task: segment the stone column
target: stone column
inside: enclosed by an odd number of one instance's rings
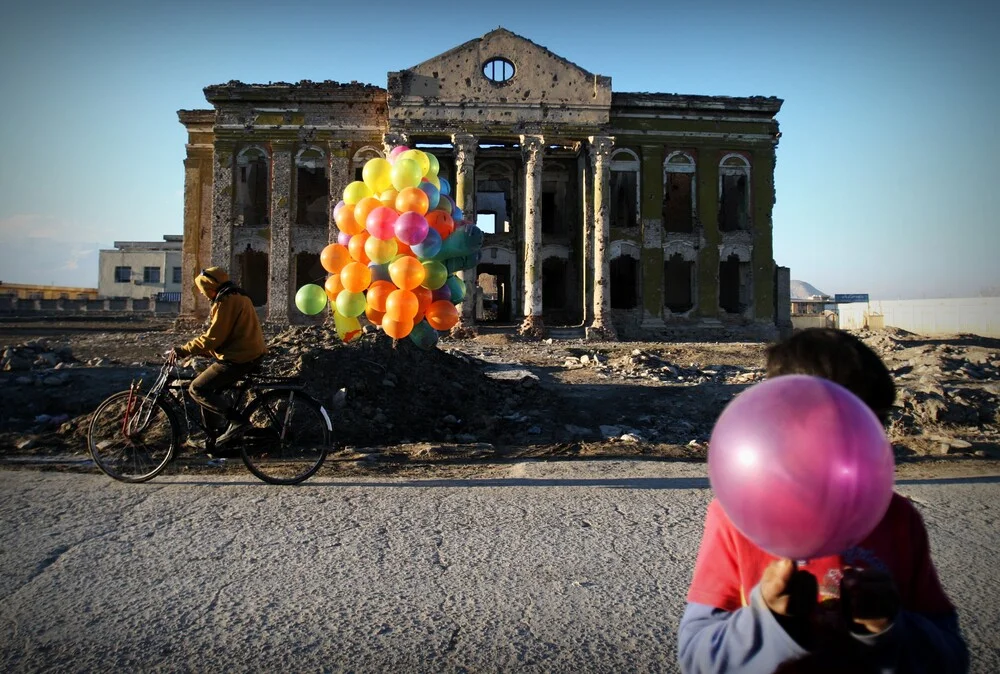
[[[184,194],[184,218],[181,285],[181,299],[176,326],[180,329],[188,329],[200,323],[207,316],[208,306],[206,302],[198,302],[201,295],[194,284],[194,276],[201,269],[211,265],[211,209],[213,182],[213,147],[194,149],[189,145],[187,156],[184,162],[185,173]]]
[[[388,131],[383,136],[383,148],[385,156],[388,159],[390,151],[397,146],[409,146],[410,139],[406,133],[398,131]]]
[[[473,134],[452,134],[452,139],[455,155],[454,200],[467,220],[475,222],[475,162],[478,145],[478,140]],[[460,307],[459,321],[450,333],[455,337],[472,337],[477,333],[475,325],[475,300],[477,283],[476,269],[458,271],[456,275],[465,283],[465,297]]]
[[[328,175],[330,196],[329,201],[328,228],[328,242],[336,242],[339,231],[333,216],[333,210],[342,199],[344,189],[352,181],[351,168],[351,161],[347,147],[336,147],[331,142],[329,171]]]
[[[523,335],[542,337],[545,333],[542,312],[542,265],[541,254],[542,224],[541,219],[544,140],[542,136],[532,136],[522,135],[520,140],[525,172],[524,211],[524,244],[525,248],[523,285],[524,289],[524,317],[519,333]]]
[[[221,266],[230,272],[232,265],[232,238],[234,187],[234,146],[230,143],[215,143],[215,150],[213,210],[211,252],[210,258],[212,266]]]
[[[594,283],[593,320],[587,328],[587,337],[595,339],[616,339],[616,334],[610,319],[609,264],[608,253],[610,230],[609,208],[610,204],[610,156],[613,146],[614,138],[599,136],[590,136],[589,140],[594,178],[593,190],[594,234]]]
[[[663,318],[664,292],[663,217],[664,188],[663,171],[664,151],[662,145],[642,145],[642,152],[640,182],[642,191],[641,196],[642,249],[640,254],[642,266],[642,298],[643,318],[640,327],[645,330],[660,331],[666,327]]]
[[[581,191],[582,235],[582,288],[583,308],[582,315],[583,325],[589,325],[593,318],[592,304],[593,292],[593,192],[593,177],[588,165],[589,161],[584,150],[578,157]]]
[[[289,325],[290,319],[289,306],[292,298],[290,271],[291,256],[290,217],[292,164],[291,143],[272,143],[270,207],[270,236],[267,322],[281,327]]]

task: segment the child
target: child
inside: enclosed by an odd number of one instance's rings
[[[921,516],[906,499],[894,493],[886,515],[864,541],[839,555],[799,562],[777,558],[761,550],[734,527],[716,499],[710,503],[686,607],[679,629],[679,660],[684,672],[727,672],[754,673],[823,671],[880,672],[965,672],[968,668],[968,651],[960,633],[955,608],[944,593],[930,557],[927,534]],[[819,328],[802,331],[767,350],[767,377],[803,373],[827,378],[854,392],[884,423],[895,398],[895,388],[888,370],[876,354],[857,338],[838,330]]]

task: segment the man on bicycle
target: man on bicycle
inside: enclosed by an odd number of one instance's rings
[[[237,413],[222,394],[231,385],[256,367],[257,362],[266,352],[264,336],[257,314],[252,302],[245,292],[230,281],[228,273],[221,267],[216,266],[201,270],[194,284],[210,301],[209,326],[205,332],[182,346],[173,347],[170,356],[209,355],[216,360],[192,381],[189,388],[190,395],[206,413],[206,421],[214,415],[229,422],[228,428],[216,440],[216,444],[222,444],[245,433],[250,425],[249,420]]]

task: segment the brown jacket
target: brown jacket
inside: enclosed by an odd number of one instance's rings
[[[176,350],[179,355],[195,355],[208,354],[219,360],[240,363],[253,361],[266,353],[264,337],[256,311],[249,297],[240,292],[223,290],[211,304],[209,328],[204,333]]]

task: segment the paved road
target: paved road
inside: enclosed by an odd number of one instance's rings
[[[96,475],[0,470],[0,669],[10,672],[140,670],[182,671],[547,672],[676,671],[675,633],[709,495],[702,465],[619,461],[516,464],[473,480],[318,480],[296,488],[269,487],[250,478],[172,477],[132,487]],[[959,606],[977,672],[1000,672],[1000,585],[998,581],[1000,477],[902,482],[898,490],[916,500],[928,521],[935,557],[946,587]]]

